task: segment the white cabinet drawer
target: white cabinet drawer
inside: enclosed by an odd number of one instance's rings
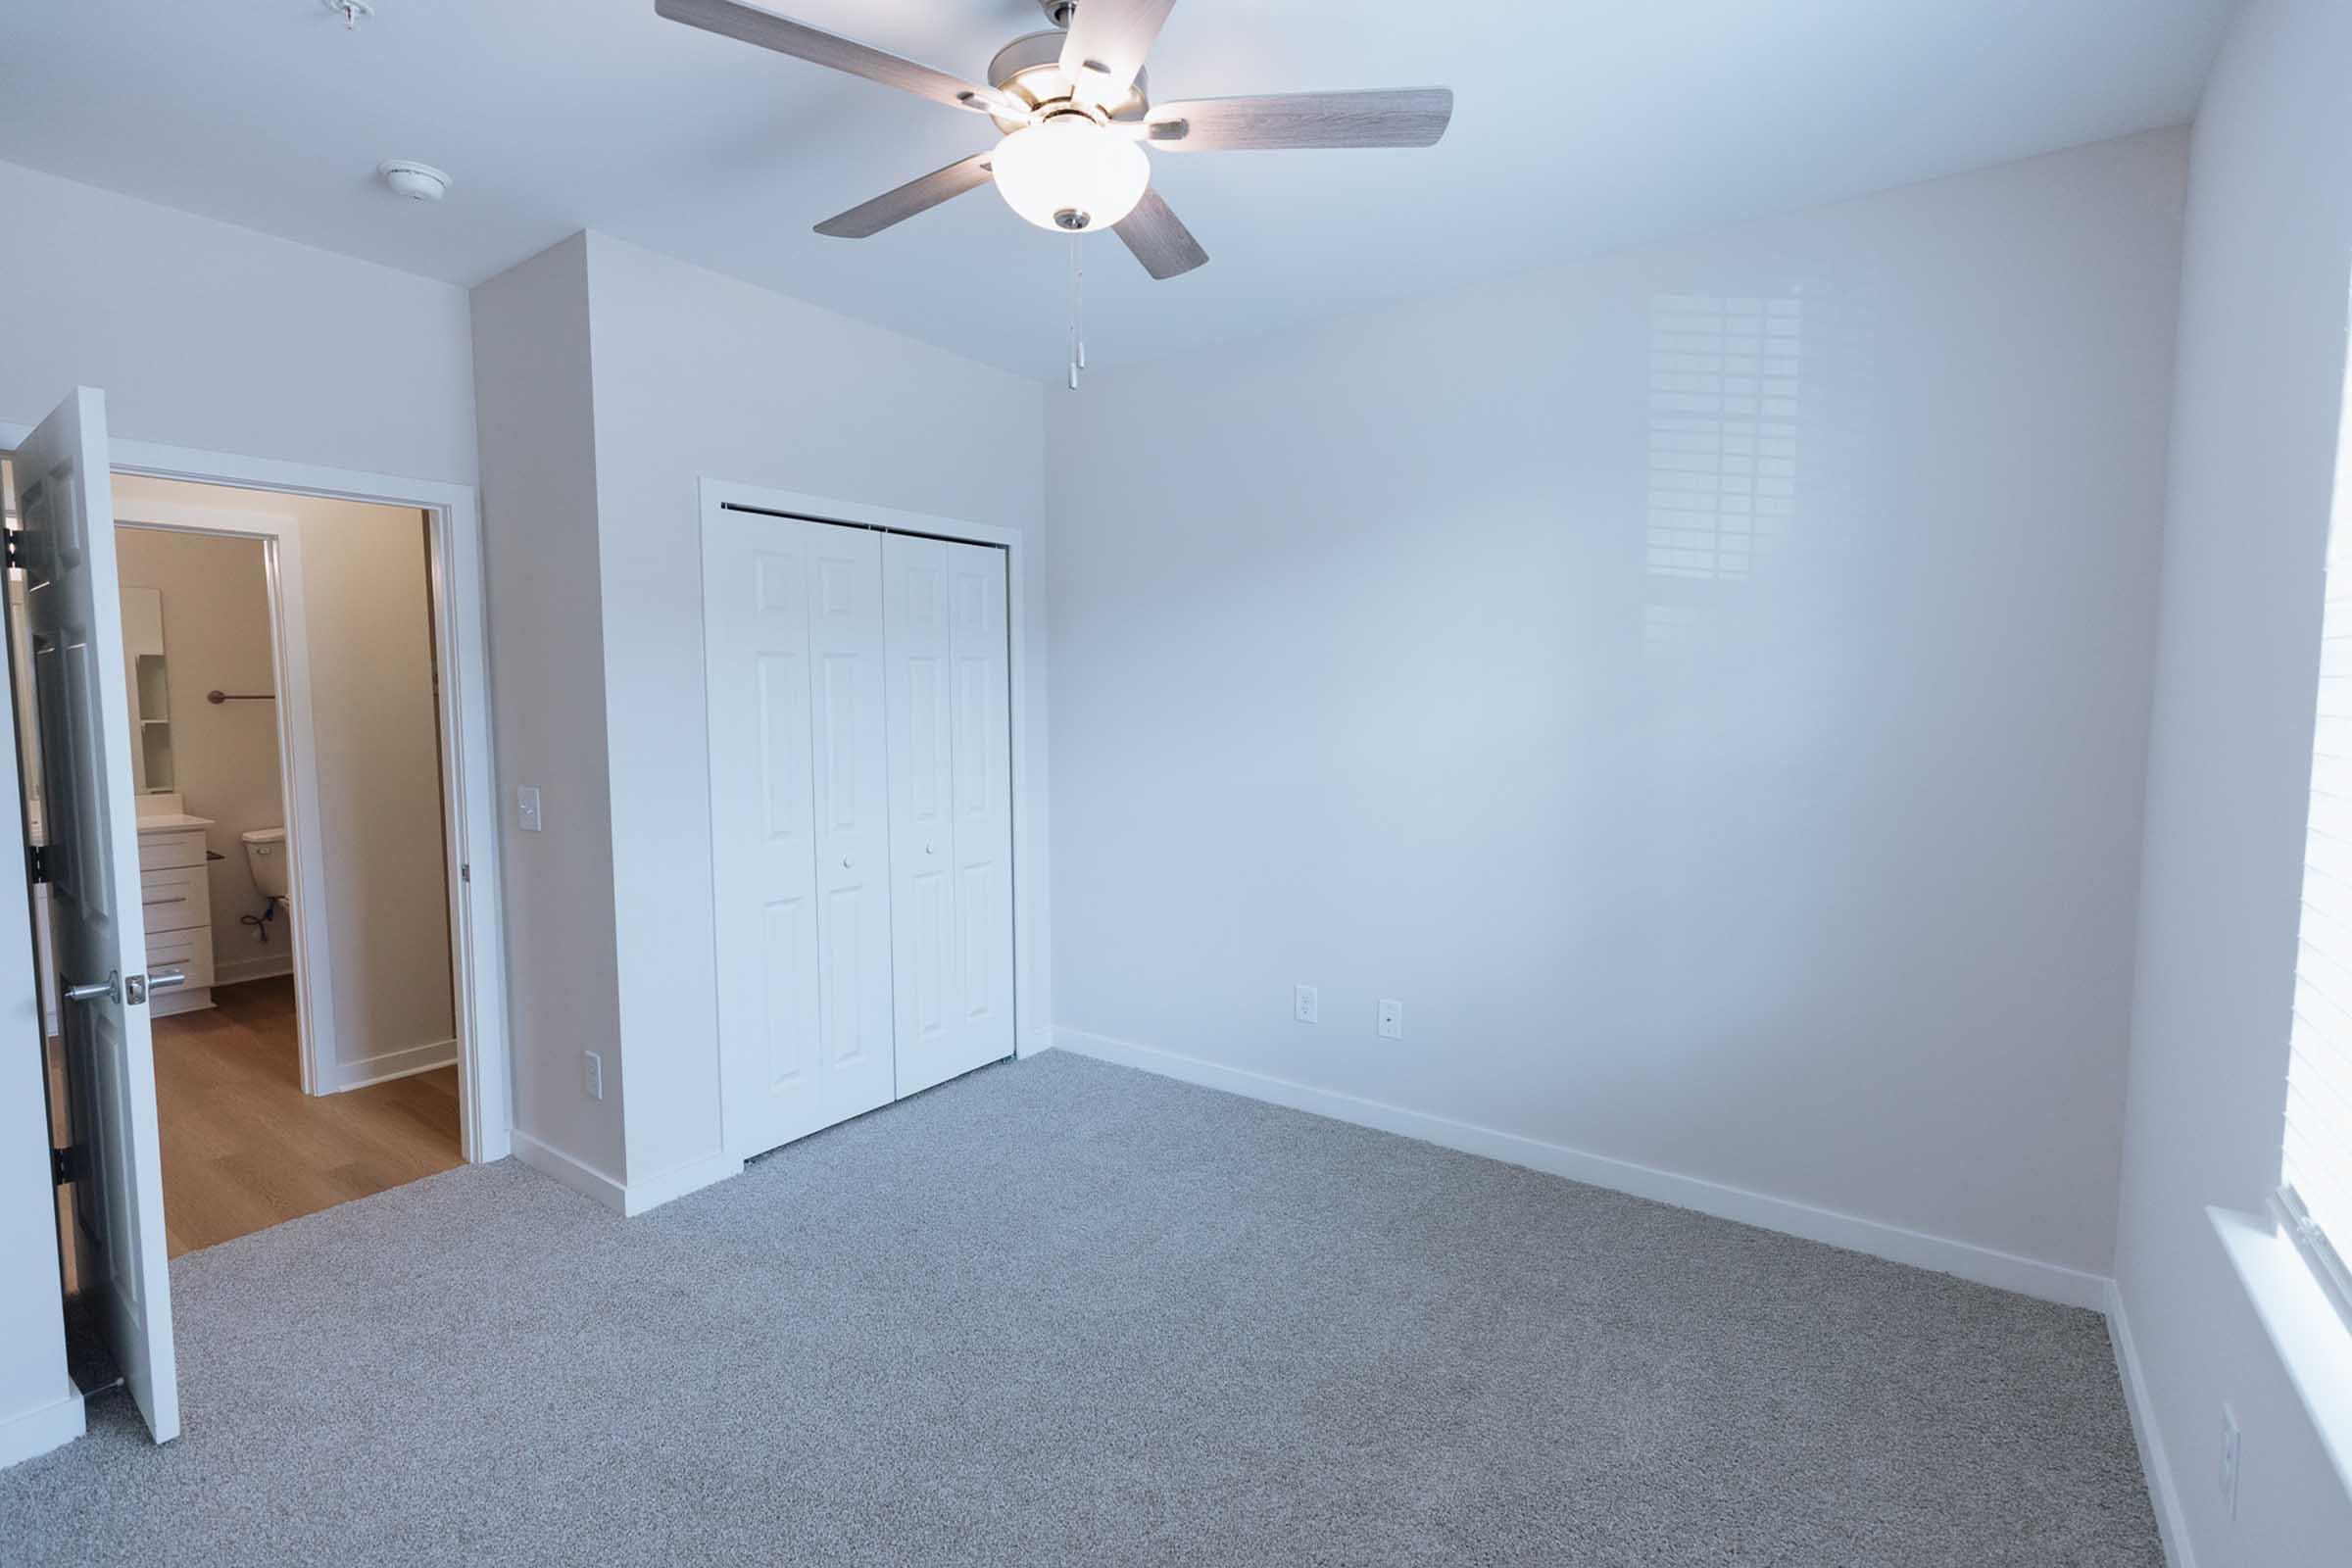
[[[150,870],[143,871],[140,882],[144,928],[149,935],[210,926],[211,917],[209,899],[209,878],[206,867],[200,863],[192,867]]]
[[[209,926],[149,936],[146,943],[147,970],[151,977],[157,969],[177,968],[186,974],[185,984],[175,990],[194,991],[209,988],[214,982],[213,934]]]
[[[142,871],[206,865],[206,842],[203,828],[185,830],[140,834],[139,839],[139,861]]]

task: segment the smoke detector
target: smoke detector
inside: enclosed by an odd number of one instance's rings
[[[398,159],[384,161],[378,168],[379,175],[394,193],[413,200],[437,202],[445,196],[451,184],[451,177],[443,171],[418,162]]]

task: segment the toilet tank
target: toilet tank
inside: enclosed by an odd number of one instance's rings
[[[288,870],[284,831],[282,827],[270,827],[245,832],[241,836],[247,863],[257,890],[267,898],[281,899],[289,897]]]

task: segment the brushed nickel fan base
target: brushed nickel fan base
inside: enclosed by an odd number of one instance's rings
[[[990,62],[986,74],[988,82],[1038,113],[1036,118],[1049,118],[1057,113],[1080,112],[1101,122],[1141,121],[1149,111],[1148,73],[1139,68],[1132,89],[1121,101],[1100,108],[1077,101],[1072,84],[1060,69],[1065,37],[1061,31],[1051,30],[1022,35],[1002,48]],[[1009,133],[1023,122],[999,116],[993,117],[1000,128]]]

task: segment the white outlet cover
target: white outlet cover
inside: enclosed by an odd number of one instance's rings
[[[1295,987],[1295,1016],[1297,1021],[1312,1024],[1319,1022],[1319,1000],[1317,987],[1302,984]]]
[[[537,832],[543,829],[540,793],[536,787],[523,786],[516,789],[516,808],[518,824],[523,831]]]
[[[601,1055],[594,1052],[582,1052],[583,1090],[589,1099],[600,1101],[604,1098]]]

